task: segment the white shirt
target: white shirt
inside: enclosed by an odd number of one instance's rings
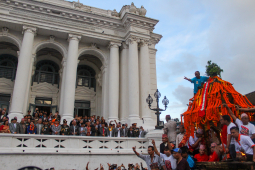
[[[255,126],[249,122],[247,125],[243,125],[243,122],[239,119],[237,118],[235,122],[238,126],[239,128],[239,133],[242,135],[250,136],[251,138],[252,134],[255,134]]]
[[[120,128],[118,128],[118,136],[116,137],[120,137]]]
[[[195,145],[195,143],[198,139],[195,133],[194,135],[194,139],[191,135],[189,138],[189,144],[191,147],[194,143]],[[199,145],[198,144],[197,148],[193,148],[196,149],[194,150],[199,149]]]
[[[235,144],[234,142],[236,150],[237,151],[242,151],[242,149],[245,153],[246,154],[253,155],[253,148],[255,145],[249,136],[241,135],[240,134],[238,140],[234,140]]]
[[[164,159],[165,165],[169,163],[170,162],[172,170],[175,170],[177,167],[177,160],[172,156],[174,155],[170,155],[169,157],[165,154],[160,153],[160,157]]]
[[[227,127],[227,134],[229,135],[230,134],[231,135],[230,129],[233,127],[237,127],[236,126],[235,124],[231,122]],[[234,144],[235,142],[234,138],[232,136],[231,139],[230,144]]]
[[[179,144],[182,140],[184,136],[184,132],[183,134],[181,133],[177,135],[176,140],[176,146],[177,148]]]

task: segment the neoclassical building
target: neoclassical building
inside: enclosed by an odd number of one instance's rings
[[[155,46],[163,36],[152,32],[158,20],[146,17],[146,10],[143,6],[139,8],[133,4],[123,6],[120,12],[113,10],[105,10],[87,6],[78,2],[71,2],[63,0],[0,0],[0,7],[0,104],[2,108],[8,108],[9,118],[17,117],[19,122],[29,109],[33,112],[35,108],[54,113],[58,110],[63,119],[71,120],[76,115],[82,116],[87,115],[103,116],[108,120],[117,120],[129,123],[137,122],[138,125],[151,126],[156,124],[155,114],[149,110],[146,100],[148,94],[153,94],[157,89],[156,66],[156,51]]]

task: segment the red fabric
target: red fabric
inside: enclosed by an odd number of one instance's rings
[[[198,160],[196,161],[198,162],[202,162],[210,160],[209,159],[209,158],[206,154],[202,155],[199,154],[201,153],[197,154],[193,157]]]
[[[223,125],[221,128],[222,132],[221,130],[222,140],[224,141],[222,141],[226,146],[227,144],[227,125]]]
[[[0,131],[3,130],[4,125],[3,124],[0,128]]]
[[[208,162],[212,162],[219,161],[219,158],[216,152],[214,150],[213,154],[210,155],[209,158]]]

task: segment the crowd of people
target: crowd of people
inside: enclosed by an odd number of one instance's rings
[[[51,112],[48,116],[46,112],[36,109],[32,115],[30,111],[18,123],[16,117],[9,121],[8,115],[6,113],[6,109],[2,109],[4,110],[0,110],[0,133],[25,134],[51,135],[68,135],[91,136],[116,137],[133,137],[140,138],[145,137],[146,133],[142,126],[138,127],[136,123],[133,123],[132,126],[128,126],[128,124],[120,124],[122,123],[115,120],[107,123],[103,117],[92,115],[94,116],[88,116],[80,117],[76,116],[68,125],[67,121],[64,118],[62,126],[60,123],[61,121],[61,117],[57,111],[54,115]]]
[[[226,104],[223,104],[222,107],[226,107],[229,113],[229,115],[221,116],[220,122],[222,127],[221,136],[222,140],[218,140],[212,137],[216,133],[212,130],[209,131],[209,135],[206,139],[204,136],[204,131],[201,129],[196,129],[194,136],[190,136],[187,140],[186,138],[184,126],[182,125],[179,126],[180,133],[176,136],[176,123],[170,119],[170,115],[166,115],[166,122],[164,131],[165,133],[162,137],[162,142],[160,145],[160,151],[158,151],[154,140],[152,140],[152,145],[148,147],[148,155],[143,155],[137,152],[135,147],[132,148],[135,154],[146,162],[148,170],[152,169],[183,170],[189,170],[196,169],[196,162],[211,162],[226,161],[231,159],[234,161],[251,161],[255,162],[255,143],[254,145],[255,137],[255,126],[249,122],[249,116],[245,113],[241,113],[241,120],[236,117],[231,110]],[[255,111],[254,107],[250,109],[236,108],[240,111]],[[231,116],[234,122],[235,123],[231,122]],[[211,145],[208,148],[208,143]]]

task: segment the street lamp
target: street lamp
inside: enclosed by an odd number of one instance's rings
[[[157,108],[153,108],[152,110],[151,105],[153,103],[153,99],[150,95],[150,93],[146,100],[146,102],[147,102],[150,109],[151,110],[156,111],[156,113],[155,113],[157,116],[157,126],[156,124],[155,129],[161,129],[164,127],[159,125],[160,120],[159,122],[159,117],[161,113],[161,111],[165,111],[167,107],[168,103],[169,105],[169,101],[166,97],[165,95],[164,98],[162,101],[162,103],[165,107],[165,109],[160,109],[159,106],[159,98],[161,97],[161,93],[158,90],[157,88],[157,90],[154,94],[154,96],[156,99],[157,104]]]

